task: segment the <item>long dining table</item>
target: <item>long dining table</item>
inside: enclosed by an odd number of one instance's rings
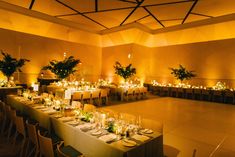
[[[82,130],[80,125],[76,126],[72,125],[67,122],[62,120],[56,117],[56,112],[52,110],[44,110],[39,107],[43,104],[36,104],[31,101],[19,96],[13,95],[7,95],[7,104],[16,109],[20,113],[38,121],[39,125],[49,130],[53,130],[59,137],[63,139],[66,145],[70,145],[81,152],[86,156],[91,157],[163,157],[163,136],[160,132],[155,131],[151,134],[146,135],[147,139],[143,140],[142,141],[140,137],[138,140],[132,139],[136,142],[136,146],[131,146],[131,147],[123,145],[123,140],[115,140],[111,142],[107,142],[103,140],[99,137],[92,135],[92,130],[86,131]],[[137,136],[142,136],[141,134]]]

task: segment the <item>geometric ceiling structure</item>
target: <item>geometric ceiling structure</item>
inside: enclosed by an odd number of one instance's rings
[[[137,23],[146,27],[153,30],[192,22],[230,14],[235,13],[235,0],[163,0],[2,0],[2,1],[15,5],[39,12],[61,19],[70,21],[74,23],[89,27],[95,31],[101,31],[106,30],[120,26],[133,23]]]

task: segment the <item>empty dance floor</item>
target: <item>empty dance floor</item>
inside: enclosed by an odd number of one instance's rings
[[[140,115],[143,117],[162,122],[164,126],[164,154],[168,157],[189,157],[193,156],[194,148],[196,151],[196,157],[235,157],[235,106],[226,104],[198,101],[164,97],[165,98],[158,98],[141,101],[122,104],[105,107],[115,111],[128,113],[136,115]]]

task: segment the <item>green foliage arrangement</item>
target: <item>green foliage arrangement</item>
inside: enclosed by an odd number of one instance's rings
[[[45,70],[49,70],[56,75],[59,79],[63,79],[68,77],[69,75],[74,73],[76,71],[75,68],[78,63],[80,63],[80,60],[79,59],[75,59],[73,58],[75,57],[71,56],[67,58],[66,58],[62,61],[58,61],[54,60],[50,61],[49,65],[43,67],[42,69]]]
[[[15,72],[18,70],[20,72],[22,72],[20,68],[24,65],[25,65],[25,62],[29,62],[29,60],[27,59],[21,59],[17,60],[16,58],[11,57],[11,55],[3,52],[2,50],[1,53],[3,55],[3,59],[1,60],[0,61],[0,70],[8,79],[9,81],[9,79],[13,74]]]
[[[132,64],[130,64],[126,67],[124,67],[118,62],[116,62],[114,66],[115,71],[115,75],[116,74],[124,78],[125,80],[136,74],[136,68],[134,68],[133,69]]]
[[[186,70],[186,68],[181,65],[179,65],[179,68],[168,68],[171,70],[171,74],[175,76],[173,77],[176,77],[176,79],[181,81],[181,82],[185,80],[188,80],[196,76],[196,74],[194,74],[194,71],[190,71]]]

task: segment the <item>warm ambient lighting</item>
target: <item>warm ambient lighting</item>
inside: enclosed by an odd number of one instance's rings
[[[227,86],[226,87],[226,83],[224,83],[220,82],[220,81],[216,83],[217,84],[211,87],[205,87],[201,85],[196,86],[194,85],[187,84],[181,83],[175,84],[173,85],[169,83],[170,84],[163,83],[159,83],[155,80],[152,80],[151,83],[153,86],[168,87],[184,88],[190,88],[201,89],[205,89],[220,90],[224,90],[228,89],[232,91],[234,90],[234,89]]]

